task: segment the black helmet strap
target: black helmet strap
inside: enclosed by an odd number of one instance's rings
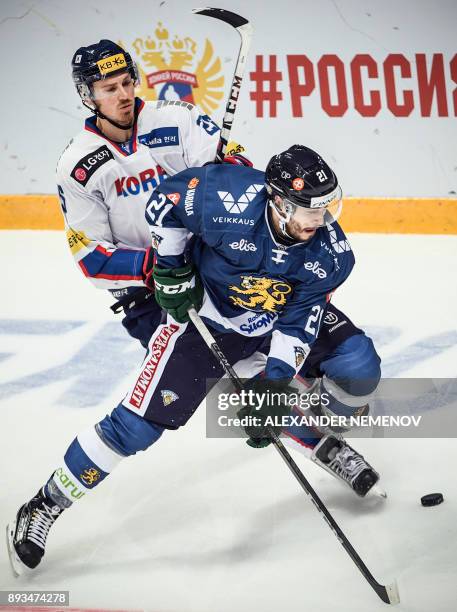
[[[92,97],[93,104],[94,102],[94,107],[92,107],[83,100],[82,101],[83,105],[96,115],[98,118],[103,119],[107,121],[111,124],[118,129],[125,130],[127,131],[133,127],[137,118],[137,114],[136,107],[134,113],[134,117],[132,121],[128,126],[122,125],[105,115],[99,110],[96,103]],[[91,90],[92,92],[92,87]]]
[[[134,116],[134,117],[132,121],[128,126],[122,125],[116,122],[112,119],[100,112],[96,106],[95,112],[96,116],[107,121],[115,127],[122,130],[128,130],[132,128],[134,126],[136,118],[136,110]]]

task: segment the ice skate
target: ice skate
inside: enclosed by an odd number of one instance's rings
[[[340,437],[333,435],[326,435],[318,444],[314,449],[311,458],[314,461],[330,473],[349,485],[358,496],[363,497],[375,486],[379,479],[379,474],[365,461],[364,457],[351,447]]]
[[[13,572],[17,576],[21,575],[25,569],[33,569],[37,567],[44,555],[47,536],[52,526],[64,509],[55,503],[43,493],[41,488],[37,495],[19,509],[15,519],[7,527],[7,543],[9,556]]]

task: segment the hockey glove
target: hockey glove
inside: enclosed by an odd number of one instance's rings
[[[240,154],[233,154],[235,155],[230,155],[225,157],[223,161],[223,163],[229,163],[229,164],[245,166],[249,167],[253,167],[253,163],[247,158]]]
[[[184,323],[189,321],[189,316],[187,311],[192,305],[198,311],[202,305],[203,297],[203,288],[200,280],[198,276],[195,272],[191,264],[179,268],[165,269],[161,269],[157,267],[153,268],[153,276],[155,284],[155,297],[158,304],[172,316],[174,320],[180,323]]]
[[[280,424],[275,424],[275,420],[280,422],[282,418],[288,416],[291,412],[291,407],[288,401],[288,397],[291,390],[288,386],[290,380],[279,380],[259,379],[255,378],[248,381],[244,387],[246,391],[252,390],[257,396],[251,405],[241,408],[236,415],[240,418],[250,417],[250,424],[244,427],[248,437],[247,444],[253,448],[263,448],[269,445],[272,441],[268,431],[269,426],[278,436],[282,428]]]
[[[143,280],[147,288],[154,292],[153,266],[154,264],[154,249],[151,247],[146,250],[143,263],[142,270]]]

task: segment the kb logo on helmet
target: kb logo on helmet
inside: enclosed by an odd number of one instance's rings
[[[127,63],[123,54],[114,55],[102,60],[97,61],[98,68],[101,74],[104,75],[113,71],[121,69],[127,67]]]

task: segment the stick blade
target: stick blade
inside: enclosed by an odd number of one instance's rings
[[[394,582],[388,585],[386,585],[386,591],[389,599],[389,603],[393,605],[399,604],[400,602],[400,597],[397,583],[395,580]]]
[[[398,587],[396,580],[390,584],[384,586],[378,583],[372,584],[374,589],[383,602],[387,604],[394,605],[400,603],[400,599]]]
[[[249,23],[249,21],[241,16],[225,9],[206,7],[202,8],[196,8],[192,9],[193,13],[212,17],[218,19],[227,23],[233,27],[238,28]]]

